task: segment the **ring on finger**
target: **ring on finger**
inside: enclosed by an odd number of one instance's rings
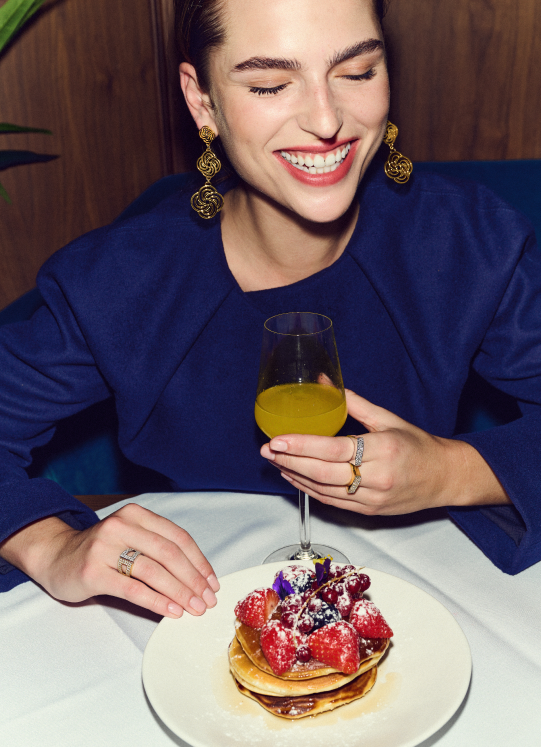
[[[352,439],[354,443],[354,455],[350,461],[357,467],[361,466],[364,450],[364,437],[360,436],[349,435],[348,438]]]
[[[354,494],[357,490],[361,483],[362,479],[360,470],[358,466],[351,464],[350,465],[352,472],[352,478],[350,483],[348,484],[347,489],[348,494]]]
[[[128,548],[120,554],[117,565],[118,572],[126,576],[131,577],[132,568],[134,563],[138,556],[142,554],[141,552],[136,550],[132,548]]]

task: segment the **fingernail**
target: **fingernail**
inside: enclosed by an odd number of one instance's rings
[[[212,607],[216,605],[217,601],[215,594],[211,591],[212,590],[207,588],[204,592],[202,596],[204,600],[208,607]]]
[[[281,476],[286,480],[290,482],[293,482],[292,478],[288,475],[282,472],[281,471]]]
[[[197,612],[203,612],[206,610],[207,606],[203,600],[198,597],[192,596],[189,603],[193,610]]]
[[[218,580],[215,574],[211,574],[207,579],[207,581],[214,592],[215,592],[219,591],[220,587],[219,581]]]
[[[168,610],[171,614],[176,616],[177,617],[181,617],[183,613],[183,609],[177,604],[172,602],[168,604]]]
[[[275,451],[287,451],[288,447],[288,443],[280,440],[272,440],[271,444],[271,448]]]

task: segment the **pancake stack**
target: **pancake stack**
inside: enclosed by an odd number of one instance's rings
[[[257,589],[236,605],[235,635],[229,647],[230,670],[239,691],[256,702],[272,714],[287,719],[299,719],[329,711],[363,697],[375,685],[378,663],[387,650],[392,632],[372,603],[362,599],[362,593],[353,595],[360,598],[339,604],[348,614],[344,616],[337,612],[337,605],[315,602],[314,599],[334,599],[333,595],[323,591],[330,586],[341,589],[341,596],[350,596],[343,587],[347,577],[359,575],[354,566],[331,566],[328,560],[326,574],[314,573],[302,566],[290,566],[277,575],[272,589]],[[352,622],[369,631],[387,634],[376,637],[365,637],[357,632]],[[352,640],[355,647],[354,665],[344,654]],[[333,647],[332,642],[345,631],[348,644],[341,647],[339,639]],[[313,626],[308,634],[303,633],[311,622]],[[313,656],[316,652],[325,662]],[[356,588],[352,581],[349,588]]]

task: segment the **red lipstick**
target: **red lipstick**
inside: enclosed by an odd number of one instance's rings
[[[351,142],[351,146],[349,152],[345,158],[335,170],[330,172],[318,174],[308,173],[296,167],[291,163],[282,157],[278,151],[274,153],[281,163],[292,176],[300,182],[309,186],[322,187],[332,186],[340,181],[349,173],[358,144],[359,140],[352,141],[346,140],[341,143],[336,143],[331,147],[323,145],[314,145],[306,147],[287,149],[292,152],[321,153],[329,153],[335,150],[339,147]]]

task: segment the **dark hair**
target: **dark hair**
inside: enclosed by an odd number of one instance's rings
[[[192,64],[197,72],[199,84],[203,90],[209,91],[209,54],[211,50],[220,46],[225,40],[225,31],[222,21],[222,10],[227,0],[174,0],[175,14],[175,36],[181,59]],[[375,13],[381,23],[385,14],[389,0],[373,0]]]

